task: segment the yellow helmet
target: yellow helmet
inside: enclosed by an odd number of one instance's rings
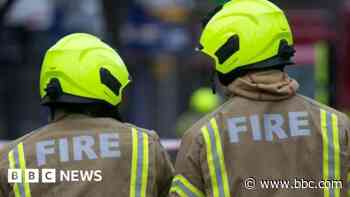
[[[283,11],[272,3],[266,0],[232,0],[223,5],[204,21],[205,26],[200,39],[200,50],[215,60],[215,66],[216,70],[219,74],[226,74],[245,69],[272,67],[278,65],[287,65],[292,64],[291,58],[294,54],[293,42],[293,38],[291,30]]]
[[[55,45],[48,50],[46,54],[41,68],[40,85],[40,92],[42,104],[59,103],[85,103],[100,102],[109,104],[113,106],[118,105],[121,101],[124,88],[131,82],[127,68],[118,53],[106,44],[96,37],[85,33],[75,33],[67,36],[58,41]]]

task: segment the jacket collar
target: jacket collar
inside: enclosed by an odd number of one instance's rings
[[[55,115],[53,120],[50,120],[50,122],[56,122],[66,119],[79,119],[92,118],[89,116],[84,114],[80,114],[68,113],[67,112],[58,110],[58,111],[55,112]]]
[[[230,84],[225,88],[226,93],[230,96],[239,96],[254,100],[265,101],[276,101],[281,100],[288,99],[294,96],[299,87],[299,85],[297,81],[289,77],[288,74],[279,70],[269,70],[267,71],[258,71],[249,73],[237,79]]]

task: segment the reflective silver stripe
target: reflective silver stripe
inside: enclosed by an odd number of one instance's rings
[[[329,140],[328,147],[328,169],[329,175],[328,173],[329,180],[335,180],[334,171],[334,152],[333,135],[333,131],[331,117],[331,113],[327,111],[326,114],[327,131],[327,135]],[[334,197],[334,189],[329,187],[330,197]]]
[[[132,128],[132,158],[130,186],[130,193],[129,197],[146,197],[147,195],[148,170],[149,164],[149,148],[148,135],[145,133],[135,128]]]
[[[17,145],[16,148],[13,149],[14,156],[15,162],[15,168],[17,169],[21,169],[19,160],[18,147]],[[23,186],[24,178],[24,174],[23,174],[24,172],[22,171],[22,182],[17,184],[19,185],[18,186],[20,194],[21,197],[25,197],[24,184]]]
[[[174,182],[173,185],[174,187],[179,186],[177,187],[181,188],[182,191],[185,192],[188,197],[198,197],[188,189],[181,181],[178,180]]]
[[[322,132],[323,150],[323,179],[326,181],[339,181],[341,178],[341,154],[340,141],[339,136],[340,136],[338,124],[338,118],[336,114],[329,112],[325,110],[321,109],[321,128]],[[330,187],[326,187],[324,190],[324,197],[340,197],[340,188]]]
[[[215,136],[214,131],[210,122],[207,126],[209,133],[210,139],[212,146],[212,150],[213,159],[215,167],[216,177],[219,191],[219,195],[220,197],[224,197],[225,196],[224,191],[222,176],[222,172],[221,167],[219,162],[220,158],[219,159],[217,148],[218,144],[216,144]]]
[[[143,136],[141,131],[137,130],[138,146],[137,144],[138,148],[137,165],[137,171],[136,188],[136,197],[140,197],[141,195],[142,176],[143,166]]]

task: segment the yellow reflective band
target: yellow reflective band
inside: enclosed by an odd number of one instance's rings
[[[149,144],[148,135],[134,128],[132,128],[132,163],[131,168],[130,191],[130,197],[146,197],[147,189],[148,176],[149,154]]]
[[[326,115],[326,111],[325,111],[321,109],[321,126],[323,145],[323,180],[327,181],[328,179],[328,143],[327,128]],[[328,188],[324,188],[324,195],[325,197],[329,197],[329,190]]]
[[[222,147],[221,139],[219,131],[216,120],[213,118],[207,126],[202,127],[202,132],[206,145],[207,155],[207,159],[212,186],[213,193],[213,197],[230,197],[230,192],[227,173],[225,165],[225,162]]]
[[[350,173],[348,173],[347,176],[347,184],[348,188],[347,192],[347,196],[350,197],[350,186],[349,188],[350,182]]]
[[[135,196],[136,182],[136,178],[137,170],[136,172],[137,167],[137,163],[138,143],[137,133],[136,129],[132,128],[132,160],[131,173],[130,190],[130,197],[134,197]]]
[[[217,152],[218,152],[220,160],[219,160],[221,168],[223,183],[225,197],[229,197],[230,195],[230,193],[228,179],[225,163],[224,156],[222,148],[221,138],[219,132],[219,131],[216,120],[214,118],[210,120],[212,127],[213,127],[216,141]]]
[[[181,175],[178,175],[174,177],[172,185],[170,192],[174,192],[179,194],[180,196],[191,197],[205,197],[204,193],[197,188],[189,182],[186,178]],[[179,192],[180,191],[182,192]]]
[[[13,150],[12,150],[8,153],[8,157],[10,169],[14,169],[16,168],[15,166],[15,162]],[[13,189],[14,191],[15,197],[19,197],[21,196],[20,193],[18,183],[14,183],[13,185]]]
[[[323,151],[323,180],[326,181],[328,180],[328,173],[329,175],[328,168],[328,134],[327,130],[326,113],[327,112],[322,109],[321,110],[321,129],[322,133]],[[329,190],[328,188],[324,188],[324,197],[329,197]]]
[[[339,132],[338,123],[338,119],[337,115],[333,114],[331,115],[332,121],[333,138],[334,156],[334,172],[335,170],[334,175],[335,180],[341,180],[340,169],[340,147]],[[335,197],[339,197],[340,195],[340,188],[334,188],[334,191]]]
[[[173,186],[170,190],[170,193],[175,193],[179,195],[181,197],[188,197],[190,196],[186,196],[188,195],[180,188],[176,186],[174,188]]]
[[[149,150],[148,135],[146,133],[142,133],[143,137],[143,163],[142,178],[141,195],[141,197],[146,197],[148,177],[148,173],[149,157]]]
[[[18,153],[19,159],[20,169],[22,169],[22,173],[23,173],[22,175],[23,179],[21,180],[24,180],[24,188],[25,196],[27,197],[31,197],[31,194],[30,185],[28,181],[29,180],[25,180],[25,175],[24,173],[26,169],[26,164],[24,152],[23,143],[19,143],[18,146]]]
[[[211,150],[212,150],[212,145],[210,141],[209,133],[207,127],[202,127],[202,133],[205,141],[207,153],[207,159],[211,181],[213,191],[213,195],[214,197],[218,196],[219,193],[217,185],[216,173],[215,170],[213,158]]]
[[[341,165],[340,156],[341,152],[340,147],[339,131],[338,124],[338,118],[336,114],[321,109],[321,124],[323,147],[323,179],[326,181],[330,180],[334,180],[341,181],[341,174],[340,169]],[[324,188],[324,197],[340,197],[340,188]]]

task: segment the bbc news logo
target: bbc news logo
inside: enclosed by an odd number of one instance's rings
[[[26,170],[18,169],[8,169],[8,183],[45,183],[68,182],[102,182],[102,170],[67,170],[45,169],[24,169]]]

